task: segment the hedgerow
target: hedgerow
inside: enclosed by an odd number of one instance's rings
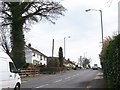
[[[115,40],[110,41],[105,53],[105,54],[100,57],[102,61],[102,63],[104,75],[107,81],[108,87],[109,88],[119,88],[120,86],[120,35],[117,36],[113,39]]]

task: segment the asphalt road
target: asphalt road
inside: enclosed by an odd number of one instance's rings
[[[88,70],[76,70],[68,71],[64,73],[55,74],[51,75],[42,75],[36,78],[24,81],[23,79],[22,83],[21,88],[30,88],[34,89],[41,88],[86,88],[89,84],[95,77],[99,72],[98,70],[94,70],[90,69]]]

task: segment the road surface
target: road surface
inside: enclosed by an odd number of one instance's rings
[[[41,76],[34,79],[33,79],[26,81],[22,81],[21,89],[22,88],[88,88],[86,87],[90,85],[89,84],[96,76],[99,72],[100,71],[96,70],[89,69],[87,70],[76,70],[68,71],[64,73],[55,74],[51,75],[41,75]]]

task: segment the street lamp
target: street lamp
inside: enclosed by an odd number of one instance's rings
[[[68,37],[64,37],[64,59],[66,54],[65,49],[65,42],[66,38],[70,38],[70,36],[66,36]]]
[[[100,12],[101,22],[101,28],[102,40],[102,46],[103,44],[103,27],[102,14],[102,10],[90,9],[88,9],[84,11],[87,11],[85,12],[92,11],[99,11]]]

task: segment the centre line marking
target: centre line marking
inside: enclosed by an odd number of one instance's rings
[[[64,78],[66,79],[70,79],[72,77],[66,77],[68,78]]]
[[[58,80],[53,83],[56,83],[62,81],[62,79]]]
[[[48,85],[50,84],[46,84],[42,85],[35,88],[40,88]]]
[[[85,88],[92,88],[92,86],[88,86]]]

